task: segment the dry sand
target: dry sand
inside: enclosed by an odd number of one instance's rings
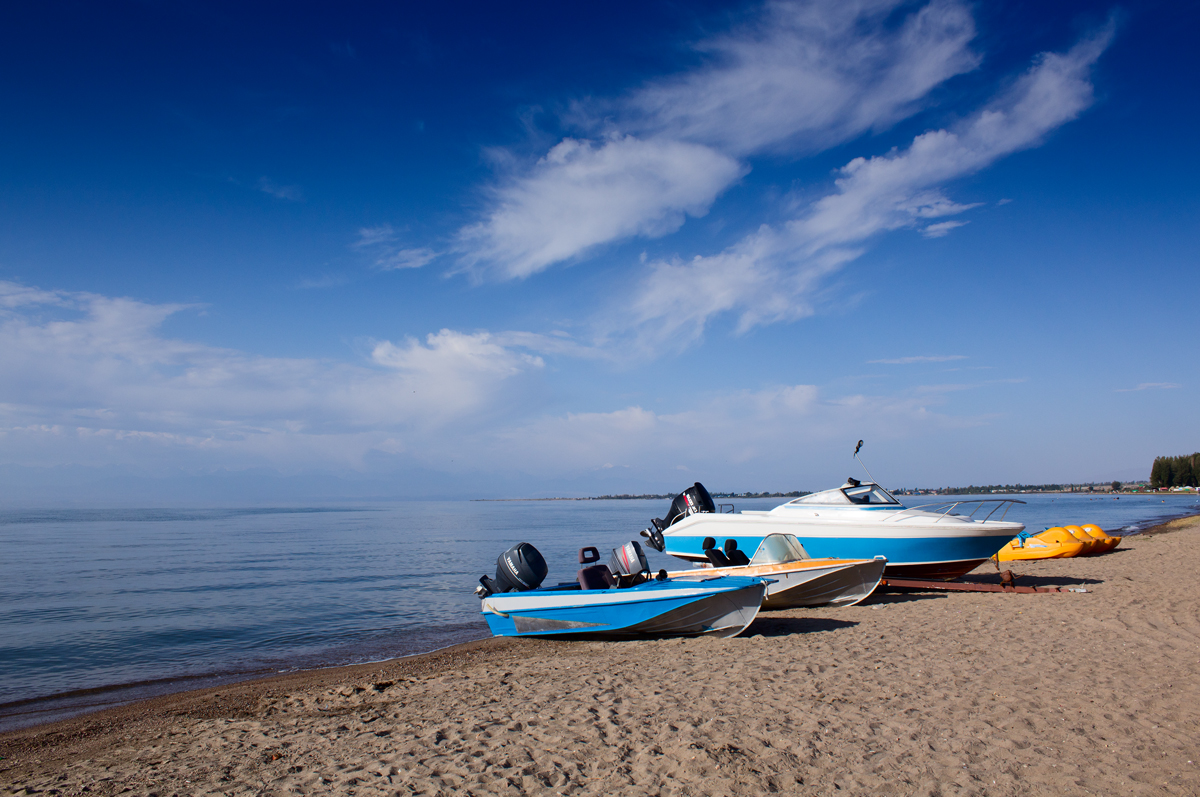
[[[1015,564],[1025,583],[1084,586],[1088,594],[913,593],[877,595],[860,607],[763,613],[743,638],[615,642],[490,640],[412,659],[294,675],[162,698],[0,737],[0,792],[22,794],[563,794],[978,794],[983,795],[1200,794],[1200,517],[1127,540],[1114,553],[1092,558]]]

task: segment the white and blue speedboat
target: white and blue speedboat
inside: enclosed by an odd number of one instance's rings
[[[550,587],[539,587],[547,571],[544,561],[534,547],[524,542],[506,551],[497,562],[497,579],[483,577],[476,593],[481,599],[481,610],[494,636],[585,636],[595,638],[621,638],[651,636],[737,636],[756,618],[771,579],[693,574],[669,579],[663,571],[651,578],[639,545],[635,542],[615,551],[610,566],[598,564],[599,552],[591,547],[580,550],[581,567],[577,581]]]
[[[708,492],[699,482],[676,498],[666,519],[653,521],[652,527],[642,532],[652,546],[671,555],[695,562],[708,562],[704,546],[705,538],[736,540],[738,549],[754,551],[772,534],[792,534],[812,558],[886,559],[885,577],[952,579],[964,575],[994,555],[1001,547],[1025,529],[1022,523],[1003,520],[1010,505],[1024,503],[1013,499],[953,500],[908,508],[877,484],[850,479],[840,487],[800,497],[767,511],[719,512]]]

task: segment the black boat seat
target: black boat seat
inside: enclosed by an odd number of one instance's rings
[[[577,579],[581,589],[588,590],[611,589],[617,585],[607,565],[601,564],[583,568],[578,571]]]
[[[715,567],[726,567],[730,566],[730,562],[722,552],[715,548],[715,540],[711,537],[706,537],[702,542],[702,548],[710,563]]]
[[[742,566],[749,565],[750,561],[746,554],[738,548],[737,540],[733,539],[727,539],[724,544],[724,551],[726,559],[734,566]]]

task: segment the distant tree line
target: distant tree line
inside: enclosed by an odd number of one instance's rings
[[[741,493],[733,492],[714,492],[709,494],[714,498],[755,498],[778,497],[789,497],[793,498],[811,494],[810,491],[797,491],[786,492],[745,492]]]
[[[942,495],[982,494],[997,492],[1061,492],[1069,489],[1059,484],[1049,484],[1029,485],[1019,484],[1013,485],[1008,484],[1004,485],[988,485],[978,486],[972,485],[964,487],[922,488],[893,490],[893,494],[904,494],[909,495],[920,492],[925,492]]]
[[[963,487],[925,488],[903,488],[889,491],[895,495],[933,494],[938,495],[959,495],[1005,493],[1064,492],[1093,492],[1098,487],[1106,487],[1113,491],[1119,491],[1123,485],[1119,482],[1115,481],[1111,483],[1065,484],[1037,484],[971,485]]]
[[[672,499],[676,496],[672,494],[607,494],[593,497],[586,500],[643,500],[666,499]]]
[[[1153,461],[1150,477],[1150,486],[1154,489],[1174,487],[1197,487],[1200,479],[1200,452],[1189,455],[1169,457],[1168,456],[1158,457]]]

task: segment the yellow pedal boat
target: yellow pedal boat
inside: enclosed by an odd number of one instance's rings
[[[1073,557],[1081,554],[1085,548],[1085,544],[1064,528],[1054,527],[1032,536],[1019,536],[1008,543],[992,558],[997,562]]]
[[[1099,538],[1095,537],[1090,534],[1080,526],[1076,525],[1068,525],[1063,527],[1073,536],[1082,542],[1084,546],[1083,551],[1079,554],[1084,556],[1096,554],[1100,552],[1101,546]]]
[[[1121,538],[1109,535],[1101,528],[1094,524],[1083,524],[1081,528],[1094,537],[1098,538],[1100,544],[1093,553],[1103,553],[1114,549],[1121,543]]]

